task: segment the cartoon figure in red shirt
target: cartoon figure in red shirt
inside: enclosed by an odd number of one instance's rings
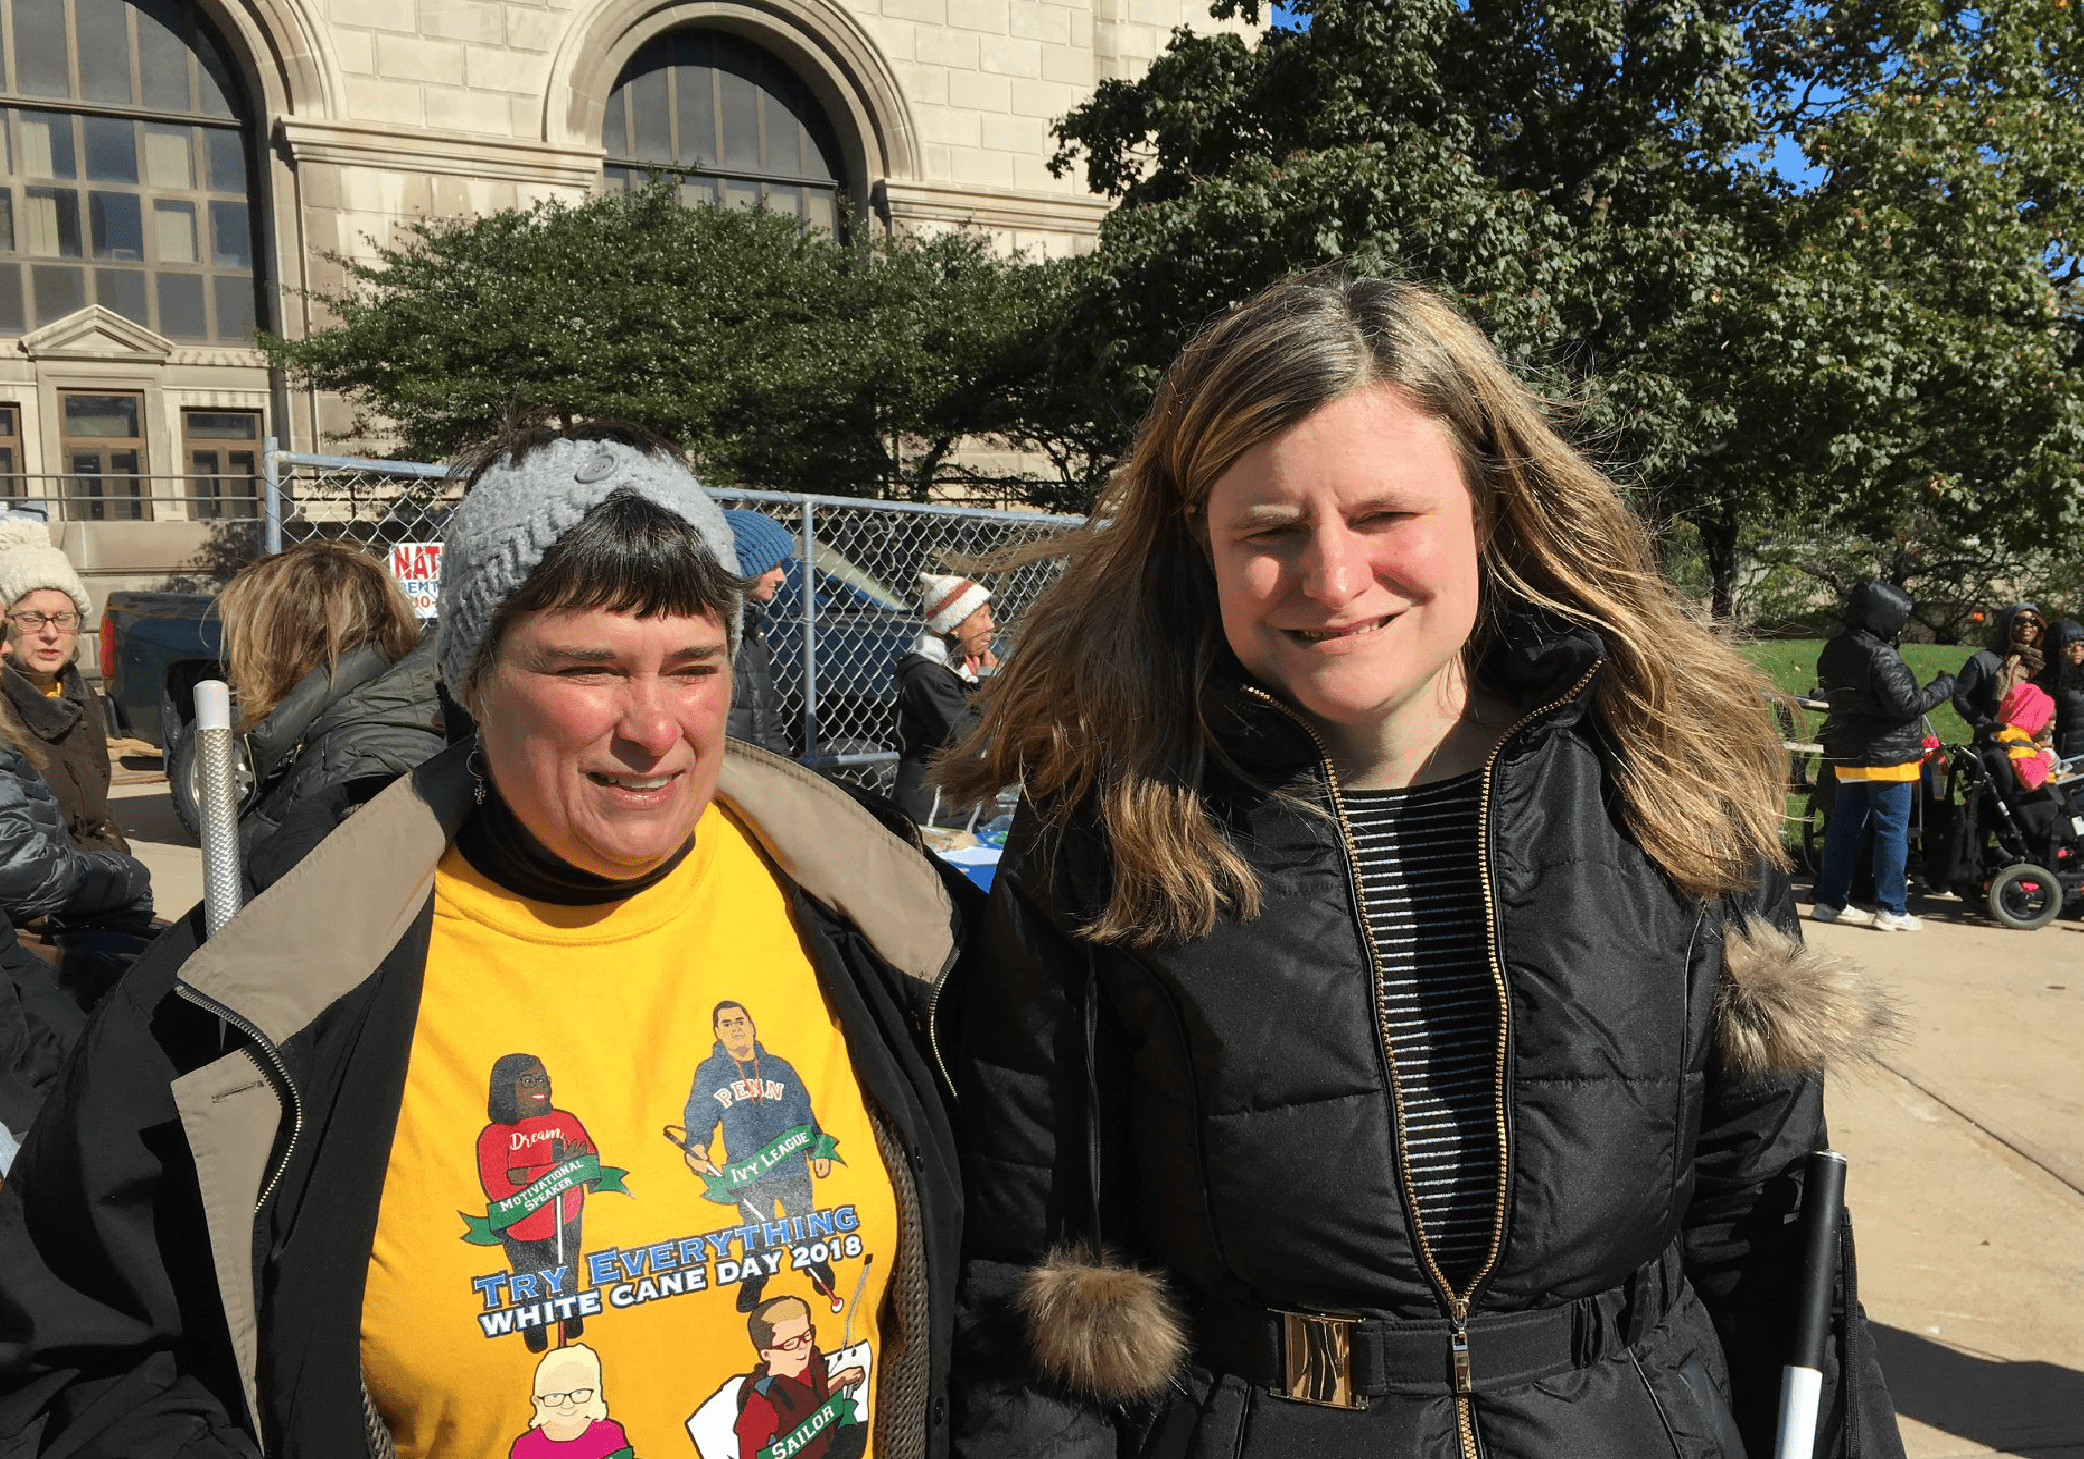
[[[783,1296],[760,1302],[748,1316],[748,1334],[760,1360],[738,1390],[739,1412],[735,1427],[739,1459],[761,1459],[786,1453],[792,1459],[855,1459],[865,1451],[868,1430],[849,1391],[865,1382],[865,1368],[850,1365],[828,1373],[828,1363],[817,1347],[810,1305],[799,1297]]]
[[[534,1274],[543,1299],[570,1293],[577,1285],[566,1277],[551,1285],[545,1275],[576,1264],[580,1250],[582,1215],[587,1192],[592,1187],[621,1190],[620,1172],[599,1165],[597,1149],[577,1117],[554,1106],[550,1079],[543,1061],[531,1053],[511,1053],[498,1058],[490,1073],[487,1110],[489,1122],[476,1140],[479,1182],[491,1203],[485,1218],[466,1216],[468,1242],[501,1245],[515,1274]],[[528,1349],[539,1353],[548,1347],[548,1321],[523,1328]],[[574,1315],[562,1318],[562,1337],[568,1342],[581,1334],[584,1320]]]

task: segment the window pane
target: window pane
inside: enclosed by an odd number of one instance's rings
[[[198,247],[196,210],[194,203],[155,198],[153,208],[156,247],[155,260],[161,263],[196,263],[201,260]]]
[[[84,271],[77,267],[38,265],[31,269],[36,304],[35,321],[40,326],[72,313],[86,305]]]
[[[24,111],[18,113],[20,123],[23,172],[29,177],[67,179],[76,176],[71,116],[49,113]]]
[[[237,87],[216,47],[205,37],[198,35],[197,42],[199,110],[206,116],[230,117],[235,114],[231,99],[237,92]]]
[[[715,181],[709,178],[695,177],[682,177],[680,185],[680,201],[684,206],[713,205],[718,201]]]
[[[0,334],[20,335],[26,328],[21,274],[18,265],[0,265]]]
[[[812,225],[836,234],[836,198],[833,193],[819,189],[806,189],[805,218]]]
[[[724,205],[728,207],[750,209],[759,206],[760,185],[753,181],[723,180]]]
[[[250,225],[247,205],[243,202],[212,201],[208,206],[211,221],[212,263],[217,267],[249,270],[252,266]]]
[[[765,189],[764,200],[766,208],[772,212],[791,217],[801,217],[801,189],[796,187],[770,184]]]
[[[73,0],[77,33],[82,39],[79,60],[81,97],[89,101],[128,105],[134,100],[131,82],[130,52],[124,0]]]
[[[727,55],[719,76],[721,125],[721,154],[718,165],[734,169],[759,170],[762,165],[759,142],[759,92],[750,73],[749,57]]]
[[[245,194],[248,189],[244,139],[240,132],[218,128],[202,129],[206,146],[209,187],[212,191]]]
[[[96,269],[96,302],[149,328],[147,274],[141,270]]]
[[[147,182],[154,187],[189,190],[195,186],[192,143],[194,128],[147,122],[144,126]]]
[[[190,80],[189,22],[178,0],[134,0],[142,105],[149,108],[187,113],[194,109]]]
[[[604,112],[602,144],[605,152],[611,157],[628,156],[626,92],[619,86],[612,92]]]
[[[84,117],[86,176],[90,181],[135,183],[138,179],[134,125],[128,118]]]
[[[131,395],[69,394],[63,396],[64,434],[68,439],[126,440],[139,438],[139,398]]]
[[[240,276],[220,275],[211,280],[215,296],[216,339],[226,343],[244,342],[252,337],[256,321],[255,292],[251,278]]]
[[[720,153],[716,131],[716,70],[709,65],[689,65],[674,68],[681,161],[713,164]]]
[[[62,0],[12,0],[16,85],[23,94],[64,97],[71,95],[67,59],[67,28]]]
[[[97,191],[89,194],[89,205],[93,256],[97,258],[127,261],[142,261],[144,257],[140,200],[136,194]]]
[[[0,252],[11,253],[16,249],[12,190],[4,187],[0,187]]]
[[[14,437],[17,433],[15,407],[11,406],[0,406],[0,437]]]
[[[26,219],[30,254],[43,257],[79,257],[81,253],[78,201],[78,194],[70,189],[30,188],[26,190]]]
[[[202,339],[208,336],[204,294],[204,280],[200,275],[160,274],[157,279],[159,310],[159,332],[171,338],[184,339]]]
[[[668,105],[667,74],[663,69],[656,69],[630,80],[626,88],[632,117],[634,149],[631,155],[635,160],[664,162],[673,160]]]
[[[201,439],[259,440],[259,418],[256,412],[191,410],[183,413],[188,437]]]

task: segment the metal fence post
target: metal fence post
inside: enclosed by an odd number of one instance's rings
[[[283,551],[283,528],[284,506],[281,497],[282,482],[277,437],[267,436],[263,443],[263,470],[264,490],[263,513],[263,548],[269,556]]]
[[[806,499],[801,506],[801,528],[800,551],[801,571],[799,591],[802,607],[802,640],[804,693],[803,758],[813,761],[820,753],[817,660],[817,612],[814,505]]]

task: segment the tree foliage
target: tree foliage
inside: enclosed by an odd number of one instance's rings
[[[1034,373],[1033,337],[1047,326],[1065,267],[998,257],[980,240],[960,236],[845,243],[768,212],[682,207],[668,182],[643,191],[465,219],[422,221],[399,243],[347,264],[349,285],[321,298],[339,322],[302,340],[265,340],[273,356],[315,387],[344,392],[401,434],[404,453],[433,460],[490,431],[518,404],[646,422],[684,442],[712,478],[767,488],[922,497],[941,486],[1020,490],[1028,479],[979,467],[953,452],[963,437],[990,437],[1015,416]]]
[[[1469,311],[1537,382],[1572,405],[1580,436],[1642,488],[1651,513],[1683,524],[1703,551],[1717,608],[1734,606],[1743,526],[1792,513],[1838,533],[1886,533],[1912,509],[1992,544],[2040,543],[2076,524],[2080,378],[2075,333],[2077,204],[2084,173],[2075,22],[2064,0],[1869,4],[1758,0],[1299,0],[1302,27],[1243,36],[1179,34],[1144,78],[1109,82],[1059,126],[1059,162],[1124,204],[1106,223],[1099,277],[1080,299],[1086,331],[1116,339],[1094,392],[1118,450],[1162,365],[1201,322],[1255,287],[1332,260],[1434,282]],[[1816,185],[1793,186],[1768,164],[1782,138],[1824,170]],[[1220,0],[1215,13],[1254,16],[1249,0]]]

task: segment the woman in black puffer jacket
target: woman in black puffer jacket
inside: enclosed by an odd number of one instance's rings
[[[152,910],[149,870],[136,858],[123,853],[75,850],[58,800],[29,756],[30,739],[8,708],[0,704],[0,907],[15,926],[39,918],[52,918],[61,923],[112,922],[149,926]]]
[[[2050,631],[2047,661],[2040,676],[2034,681],[2055,700],[2054,745],[2057,756],[2065,759],[2084,755],[2084,624],[2072,619],[2060,619]]]
[[[350,545],[324,542],[303,544],[250,565],[234,578],[220,597],[228,675],[237,692],[254,782],[239,820],[242,848],[249,853],[276,831],[296,808],[325,787],[358,779],[394,776],[419,764],[445,746],[431,638],[423,643],[408,600],[379,563]]]
[[[1024,620],[1024,653],[985,695],[984,725],[942,765],[959,798],[1020,777],[1026,792],[981,935],[957,975],[968,1247],[953,1420],[957,1455],[1535,1459],[1737,1459],[1772,1452],[1804,1156],[1823,1142],[1821,1063],[1852,1056],[1884,1021],[1848,972],[1804,950],[1778,855],[1782,757],[1757,677],[1677,606],[1645,535],[1610,484],[1563,443],[1482,337],[1431,295],[1398,283],[1317,278],[1278,287],[1225,317],[1175,364],[1090,530],[1068,540],[1066,571]],[[1893,1413],[1849,1279],[1840,1278],[1818,1453],[1901,1456]]]

